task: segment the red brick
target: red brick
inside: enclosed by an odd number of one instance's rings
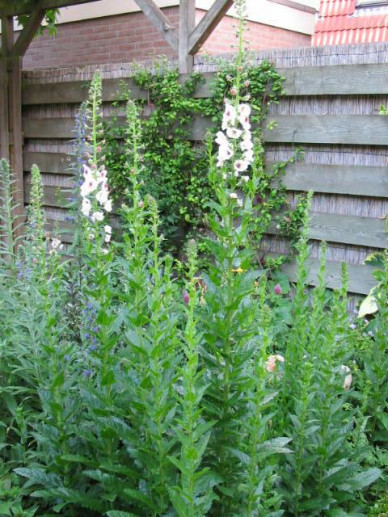
[[[170,57],[176,57],[170,46],[142,13],[134,13],[83,21],[59,25],[56,38],[51,38],[47,34],[38,37],[33,41],[23,61],[24,68],[42,68],[78,65],[100,64],[104,63],[147,59],[161,54]],[[303,46],[311,44],[309,36],[248,21],[246,38],[250,43],[250,49],[254,51],[272,47]],[[236,50],[235,32],[236,28],[236,21],[229,17],[225,17],[204,45],[202,51],[212,54],[228,53]],[[164,8],[164,12],[175,27],[179,26],[178,8]],[[197,10],[196,16],[197,22],[205,15],[204,11]]]

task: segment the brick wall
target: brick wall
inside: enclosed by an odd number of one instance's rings
[[[174,58],[174,52],[160,34],[147,19],[142,12],[63,24],[58,26],[57,34],[55,38],[46,35],[37,37],[32,43],[23,60],[23,69],[50,68],[85,65],[137,61],[148,59],[154,56],[163,55]],[[310,36],[260,24],[248,22],[246,37],[250,42],[250,50],[259,50],[269,48],[290,47],[310,45]],[[203,51],[213,54],[227,53],[231,51],[231,44],[234,40],[234,27],[235,21],[230,17],[225,17],[203,47]],[[179,21],[179,8],[165,8],[164,12],[174,26],[178,27]],[[197,22],[203,17],[205,11],[197,11]]]
[[[311,36],[279,28],[252,22],[248,22],[246,28],[245,38],[249,43],[250,50],[257,51],[274,48],[281,48],[311,46]],[[234,50],[230,45],[236,45],[236,38],[234,37],[236,20],[231,17],[224,17],[220,23],[206,42],[202,50],[211,54],[229,53]],[[197,23],[205,15],[205,11],[197,11]]]

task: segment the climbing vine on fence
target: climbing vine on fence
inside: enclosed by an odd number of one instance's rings
[[[255,125],[255,167],[261,168],[261,180],[255,201],[260,207],[260,215],[257,221],[257,241],[263,236],[271,220],[278,228],[279,232],[296,242],[299,235],[299,210],[293,211],[288,205],[286,190],[280,179],[288,162],[277,163],[271,171],[267,171],[261,134],[267,118],[269,104],[277,102],[283,93],[283,78],[267,60],[258,65],[245,67],[237,72],[235,64],[228,65],[215,75],[209,98],[199,98],[195,96],[196,89],[205,79],[200,73],[194,73],[182,81],[177,70],[172,70],[160,64],[155,74],[143,69],[135,73],[134,80],[147,94],[147,99],[138,101],[143,110],[143,164],[144,194],[151,194],[156,198],[161,214],[161,228],[168,247],[177,252],[185,240],[193,235],[198,237],[206,232],[211,194],[207,171],[208,163],[206,145],[191,140],[190,125],[194,117],[202,115],[209,118],[217,128],[221,122],[224,97],[233,97],[236,77],[239,77],[242,100],[249,100],[252,107],[252,121]],[[121,149],[125,129],[113,123],[106,131],[107,149],[107,168],[110,173],[110,182],[116,199],[120,199],[128,183],[130,171],[125,165],[126,158]],[[297,154],[288,161],[295,161]]]

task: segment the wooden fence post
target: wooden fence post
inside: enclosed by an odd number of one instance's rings
[[[20,223],[24,221],[24,189],[23,166],[22,110],[21,87],[21,56],[11,57],[14,44],[13,16],[4,16],[2,19],[2,50],[0,66],[0,134],[1,156],[9,160],[10,164],[12,177],[14,181],[13,186],[13,195],[16,207],[13,214],[16,218],[15,223],[15,237],[21,236],[23,230]]]

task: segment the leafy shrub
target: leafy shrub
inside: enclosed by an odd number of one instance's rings
[[[211,259],[206,270],[199,268],[196,242],[189,241],[183,264],[162,250],[161,223],[156,200],[144,192],[143,130],[136,104],[127,102],[126,155],[123,174],[129,181],[120,211],[121,233],[110,224],[112,205],[108,187],[101,114],[101,77],[94,76],[88,101],[81,108],[77,123],[78,172],[83,182],[74,202],[75,234],[72,249],[66,250],[58,238],[45,235],[40,172],[35,166],[32,173],[31,205],[25,239],[16,250],[12,238],[12,198],[8,163],[1,161],[2,197],[6,201],[2,216],[6,246],[1,251],[0,290],[0,399],[1,511],[5,515],[144,517],[169,516],[321,516],[363,515],[375,495],[366,489],[382,475],[378,467],[383,460],[384,392],[387,358],[383,344],[386,327],[386,282],[382,279],[380,305],[373,337],[350,331],[346,309],[346,268],[343,272],[343,287],[329,296],[323,281],[325,263],[323,252],[318,287],[308,291],[306,261],[308,254],[306,229],[298,245],[299,274],[292,298],[288,281],[279,274],[271,280],[257,264],[256,248],[259,237],[256,220],[262,209],[254,200],[265,175],[260,157],[254,159],[249,105],[240,94],[238,73],[233,98],[226,101],[215,154],[212,141],[208,145],[209,188],[213,191],[206,244]],[[301,217],[306,222],[309,198]]]

